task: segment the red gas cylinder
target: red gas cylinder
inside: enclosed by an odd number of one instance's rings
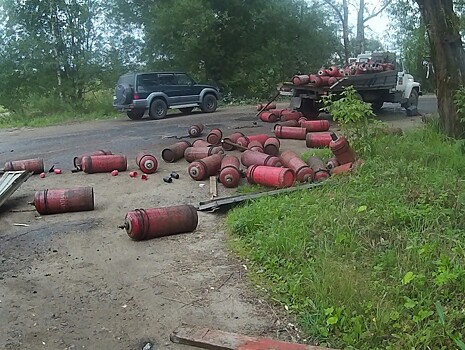
[[[82,154],[73,158],[73,163],[76,169],[81,170],[82,170],[82,159],[84,156],[103,155],[112,155],[112,152],[107,150],[97,150],[99,151],[90,152]]]
[[[331,135],[332,140],[329,145],[329,146],[339,163],[341,165],[354,162],[356,159],[356,155],[352,148],[350,147],[349,143],[346,138],[342,136],[338,136],[333,132]]]
[[[325,131],[329,130],[330,126],[330,124],[328,120],[309,120],[303,121],[304,120],[300,121],[300,126],[304,128],[309,132],[318,132]]]
[[[216,175],[219,171],[221,167],[221,162],[224,154],[213,154],[209,156],[199,160],[193,162],[189,165],[188,170],[189,174],[194,180],[199,181],[207,179],[210,176]]]
[[[278,156],[279,154],[280,143],[279,139],[278,139],[274,137],[270,137],[265,141],[264,148],[264,153],[269,154],[267,155]]]
[[[331,77],[327,76],[320,76],[321,81],[321,85],[319,86],[327,86],[329,85],[329,81]]]
[[[286,109],[271,109],[268,111],[276,115],[279,120],[281,116],[281,113]]]
[[[327,69],[327,72],[330,77],[339,77],[341,76],[339,68],[335,66],[331,66],[331,67]]]
[[[44,164],[43,159],[27,159],[25,160],[21,160],[6,162],[4,167],[4,171],[24,171],[31,172],[34,174],[39,174],[43,172],[44,172]]]
[[[322,181],[328,178],[329,177],[329,173],[324,164],[322,160],[318,157],[310,157],[307,162],[307,163],[313,171],[314,175],[314,181],[317,182]]]
[[[238,158],[234,156],[227,155],[222,159],[220,172],[219,177],[220,182],[227,188],[234,188],[238,186],[241,178],[240,166],[240,162]]]
[[[185,150],[184,156],[187,162],[191,163],[193,161],[205,158],[214,154],[224,154],[224,150],[220,147],[215,146],[211,146],[209,147],[190,147]]]
[[[339,164],[339,163],[335,157],[331,158],[327,161],[326,166],[327,169],[330,170],[340,165]]]
[[[224,141],[229,141],[233,143],[236,143],[238,139],[239,138],[244,136],[244,134],[240,132],[236,132],[223,138]],[[223,148],[227,151],[230,151],[235,149],[235,147],[222,142],[222,144]]]
[[[317,87],[322,85],[322,80],[320,76],[316,75],[310,75],[309,83],[314,84],[316,88]]]
[[[183,158],[185,150],[189,147],[191,147],[191,143],[187,141],[183,140],[183,141],[178,142],[162,150],[162,158],[165,162],[172,163],[182,158]]]
[[[302,122],[307,121],[309,120],[305,117],[300,117],[298,121],[298,125],[296,126],[300,126]]]
[[[198,217],[196,209],[190,205],[178,205],[180,206],[146,209],[138,209],[128,212],[126,215],[124,224],[118,227],[125,229],[130,238],[134,240],[143,240],[171,235],[190,232],[194,231],[198,224]]]
[[[328,74],[328,72],[326,68],[322,67],[322,69],[321,67],[317,74],[321,77],[322,76],[327,76]]]
[[[331,86],[338,82],[339,80],[339,78],[335,77],[331,77],[328,81],[328,85]]]
[[[283,110],[280,117],[283,122],[291,120],[296,120],[298,121],[302,116],[303,115],[299,112],[294,110]]]
[[[294,85],[301,85],[305,84],[309,82],[309,76],[307,75],[297,75],[293,77],[292,81]]]
[[[275,126],[274,132],[276,136],[277,137],[283,139],[290,139],[305,140],[306,138],[306,134],[307,132],[305,128],[294,127],[278,126]]]
[[[262,109],[266,110],[275,109],[276,107],[276,103],[274,102],[272,102],[268,104],[266,103],[259,103],[257,106],[257,111],[261,111]]]
[[[243,147],[248,147],[248,145],[250,141],[248,137],[246,136],[242,136],[238,138],[236,142],[239,145]]]
[[[264,153],[264,149],[262,144],[257,140],[251,140],[248,145],[248,149],[259,152]]]
[[[306,146],[309,148],[327,148],[332,140],[330,133],[326,132],[317,132],[315,133],[307,133],[306,138]]]
[[[299,122],[296,120],[287,120],[289,121],[281,122],[280,123],[275,125],[274,128],[276,128],[276,126],[284,126],[293,127],[297,127],[299,126]]]
[[[49,189],[36,191],[34,197],[34,205],[38,213],[43,215],[48,214],[53,214],[70,212],[87,211],[94,210],[94,195],[92,187],[81,187],[83,188],[59,189]]]
[[[158,162],[155,156],[148,154],[144,152],[142,152],[137,155],[136,159],[136,163],[143,173],[150,174],[155,173],[157,169],[158,165]]]
[[[111,172],[114,170],[122,171],[126,171],[127,167],[127,159],[125,155],[97,155],[95,156],[86,156],[82,158],[82,169],[86,174],[99,173]]]
[[[242,153],[241,157],[241,161],[243,165],[247,167],[253,165],[263,165],[275,167],[279,167],[282,165],[280,159],[277,157],[254,151],[247,150]]]
[[[294,152],[289,150],[283,152],[280,156],[281,161],[284,167],[290,168],[295,172],[297,181],[302,182],[311,182],[313,179],[313,170]]]
[[[265,141],[271,136],[269,136],[265,134],[254,134],[256,135],[251,135],[247,137],[250,143],[252,141],[257,141],[262,145],[264,145]]]
[[[273,113],[269,111],[265,111],[260,113],[260,120],[262,120],[264,122],[274,123],[278,120],[278,116]]]
[[[247,170],[246,175],[247,179],[250,184],[259,184],[265,186],[279,188],[291,187],[294,185],[296,178],[295,173],[291,169],[257,165],[251,165]]]
[[[188,132],[189,136],[194,138],[199,136],[202,132],[204,128],[203,124],[197,124],[189,127]]]
[[[199,140],[195,140],[192,144],[192,147],[211,147],[212,145],[206,141],[201,139],[197,139]]]
[[[213,145],[219,145],[221,144],[222,136],[222,131],[219,129],[212,129],[206,138],[207,142],[208,142]]]

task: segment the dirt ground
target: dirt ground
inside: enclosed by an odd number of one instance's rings
[[[65,173],[61,175],[50,174],[44,180],[34,175],[16,192],[0,210],[0,349],[143,349],[148,342],[156,349],[185,349],[190,347],[172,344],[169,339],[170,333],[181,325],[207,327],[251,335],[260,335],[289,339],[286,323],[262,298],[255,288],[250,288],[246,279],[247,266],[233,257],[228,251],[223,214],[199,212],[199,225],[196,232],[140,242],[133,242],[123,230],[116,228],[123,223],[125,213],[133,209],[183,204],[197,205],[199,201],[209,199],[209,181],[195,182],[186,173],[187,164],[184,160],[173,164],[164,163],[160,158],[159,170],[146,181],[128,178],[127,172],[115,177],[105,174]],[[29,203],[37,189],[92,185],[95,193],[95,211],[87,212],[40,216]],[[299,141],[284,141],[283,148],[303,151],[306,147]],[[182,176],[169,185],[160,180],[174,170]],[[402,119],[402,125],[387,121],[390,125],[405,127],[408,119],[415,125],[420,118]],[[219,185],[219,196],[235,193]],[[154,153],[159,155],[164,144],[157,144]],[[257,133],[264,129],[248,129],[245,133]],[[130,170],[137,170],[134,162],[130,162]],[[165,145],[174,140],[164,140]]]

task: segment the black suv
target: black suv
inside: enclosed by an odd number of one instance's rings
[[[179,109],[182,113],[187,114],[191,113],[194,108],[198,107],[204,112],[210,113],[215,111],[220,94],[217,88],[213,86],[197,84],[189,75],[183,72],[146,72],[142,73],[129,73],[124,75],[119,78],[115,91],[113,105],[116,109],[127,113],[128,117],[134,120],[141,119],[144,115],[147,109],[150,117],[154,119],[160,119],[166,116],[168,108]]]

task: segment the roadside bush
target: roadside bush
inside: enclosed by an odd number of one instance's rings
[[[324,186],[277,197],[265,197],[231,211],[227,220],[232,237],[232,246],[247,262],[253,281],[265,288],[273,299],[298,318],[301,328],[309,341],[347,349],[464,349],[465,317],[463,302],[465,294],[465,184],[463,177],[465,166],[460,142],[449,140],[430,127],[402,136],[383,136],[372,147],[372,156],[354,175],[331,178]]]

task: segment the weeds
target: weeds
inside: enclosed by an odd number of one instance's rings
[[[403,136],[384,136],[373,144],[372,156],[353,176],[336,178],[330,185],[276,197],[265,197],[232,211],[227,220],[232,236],[234,249],[244,258],[248,259],[252,278],[271,291],[271,296],[299,318],[301,327],[312,341],[349,349],[464,349],[465,319],[465,199],[465,164],[460,143],[448,139],[429,127]]]

